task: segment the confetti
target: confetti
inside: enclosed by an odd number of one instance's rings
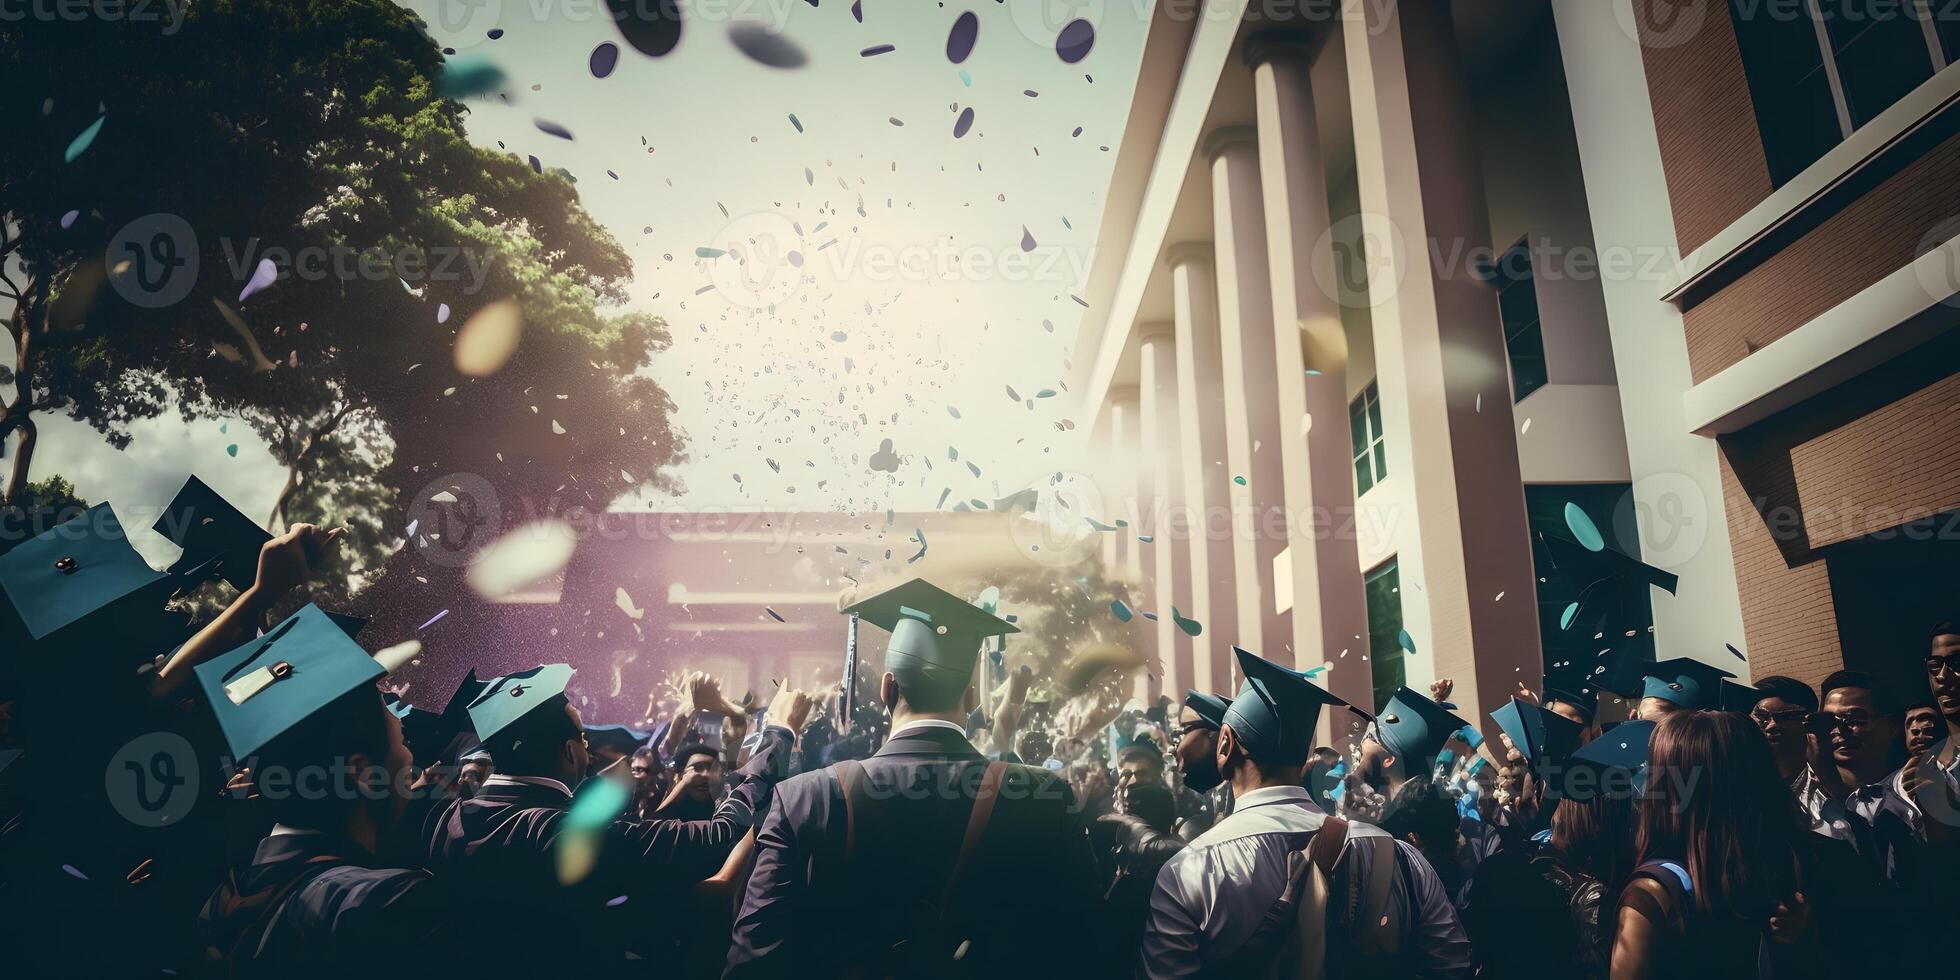
[[[608,77],[616,68],[619,56],[619,47],[611,42],[603,42],[594,49],[589,57],[588,66],[593,77],[601,79]]]
[[[1594,522],[1575,502],[1568,501],[1564,508],[1564,521],[1576,540],[1589,551],[1598,552],[1604,550],[1604,541]]]
[[[860,51],[860,56],[866,58],[873,57],[891,52],[895,50],[895,46],[890,44],[881,44],[865,48]]]
[[[1560,630],[1566,630],[1570,628],[1580,608],[1580,604],[1576,601],[1567,605],[1562,612],[1560,618]]]
[[[671,52],[678,44],[682,31],[682,20],[676,0],[607,0],[612,19],[624,40],[638,52],[649,57],[661,57]]]
[[[490,93],[504,86],[507,80],[505,73],[496,65],[483,57],[473,57],[446,63],[438,83],[438,91],[444,98],[461,99]]]
[[[765,606],[765,612],[776,621],[780,623],[786,623],[785,618],[771,607]]]
[[[445,608],[433,616],[418,627],[416,632],[420,632],[428,628],[449,615],[450,610]]]
[[[964,63],[971,54],[975,46],[979,29],[979,21],[977,15],[970,11],[961,14],[952,25],[946,44],[946,55],[949,61],[955,65]]]
[[[65,230],[71,228],[80,215],[79,210],[70,210],[62,215],[60,222],[60,227]]]
[[[453,348],[454,364],[458,373],[472,377],[485,377],[496,374],[506,365],[517,349],[523,324],[521,308],[515,299],[508,298],[491,303],[470,316],[457,333]]]
[[[729,39],[745,56],[762,65],[782,69],[800,68],[808,64],[808,57],[797,44],[757,23],[737,23],[728,29]]]
[[[577,547],[578,533],[571,525],[557,519],[542,519],[513,529],[479,552],[466,571],[465,580],[481,597],[494,600],[510,596],[559,574]]]
[[[570,131],[558,123],[541,118],[536,118],[533,123],[537,129],[549,135],[570,141],[574,138]]]
[[[250,296],[269,286],[276,281],[278,274],[276,266],[270,258],[262,258],[250,278],[238,295],[237,300],[241,305]]]
[[[1171,611],[1174,624],[1187,635],[1193,637],[1199,636],[1203,630],[1202,624],[1194,620],[1185,617],[1173,606]]]
[[[1111,602],[1110,609],[1119,621],[1126,623],[1132,621],[1134,614],[1129,606],[1119,599]]]
[[[1064,26],[1057,38],[1055,48],[1058,55],[1064,63],[1075,64],[1087,57],[1093,47],[1095,39],[1095,28],[1085,19],[1077,19]]]
[[[71,141],[64,153],[64,163],[71,163],[84,154],[100,133],[106,121],[106,115],[102,115],[86,128]]]
[[[1413,655],[1417,652],[1416,644],[1412,637],[1406,629],[1402,629],[1398,635],[1398,645],[1406,652]]]
[[[955,124],[953,132],[954,139],[963,138],[970,130],[974,121],[975,113],[971,107],[967,107],[962,111]]]

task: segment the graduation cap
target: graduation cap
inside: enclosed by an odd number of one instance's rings
[[[1288,765],[1304,762],[1311,752],[1316,724],[1323,705],[1347,703],[1307,679],[1306,674],[1274,663],[1235,645],[1232,649],[1246,681],[1226,708],[1220,725],[1230,725],[1239,742],[1253,759],[1266,763]]]
[[[169,568],[172,575],[202,578],[216,574],[242,593],[255,582],[259,551],[273,536],[194,475],[190,476],[152,528],[183,549],[183,555]]]
[[[366,618],[328,611],[326,615],[351,639],[358,640],[359,633],[366,625],[368,621]]]
[[[1724,678],[1720,684],[1719,709],[1726,712],[1747,713],[1765,697],[1764,693],[1753,687],[1735,682]]]
[[[1513,696],[1508,703],[1491,712],[1491,716],[1530,765],[1539,770],[1562,764],[1579,746],[1583,726],[1545,707]]]
[[[584,730],[590,748],[608,750],[623,756],[628,756],[647,743],[650,734],[622,724],[586,726]]]
[[[1393,754],[1406,760],[1405,769],[1411,773],[1424,773],[1431,769],[1444,746],[1467,723],[1429,698],[1403,686],[1384,705],[1375,721],[1376,736]]]
[[[1183,704],[1199,716],[1202,721],[1215,729],[1221,727],[1226,713],[1232,704],[1232,700],[1218,695],[1202,693],[1195,690],[1187,690]]]
[[[1600,688],[1594,675],[1585,668],[1568,661],[1561,666],[1557,665],[1547,671],[1543,679],[1543,701],[1548,705],[1553,702],[1564,703],[1577,709],[1589,723],[1594,717],[1597,710]]]
[[[842,612],[859,614],[861,619],[889,632],[884,668],[898,677],[902,686],[918,686],[936,691],[961,690],[970,682],[981,642],[989,637],[1020,632],[1014,625],[922,579],[915,579],[845,608]]]
[[[1719,680],[1734,677],[1733,673],[1692,658],[1676,658],[1654,664],[1645,675],[1641,696],[1661,699],[1688,709],[1713,710],[1719,707],[1722,691]]]
[[[441,715],[437,712],[412,706],[406,702],[398,702],[389,706],[389,710],[400,720],[404,741],[410,750],[416,765],[426,768],[438,761],[445,746]]]
[[[566,689],[576,669],[566,664],[549,664],[493,679],[468,704],[467,711],[477,737],[487,744],[535,711],[555,707],[562,703]]]
[[[141,647],[132,651],[142,657],[169,647],[153,629],[162,617],[162,604],[174,587],[173,577],[151,568],[129,543],[110,504],[102,503],[0,555],[0,589],[9,601],[0,605],[0,638],[13,637],[6,647],[26,653],[36,645],[51,644],[56,638],[70,649],[92,644]]]
[[[1609,731],[1574,752],[1568,762],[1559,795],[1582,803],[1611,788],[1631,774],[1631,781],[1624,783],[1636,794],[1640,793],[1647,760],[1649,743],[1656,724],[1649,721],[1630,721],[1616,724]]]
[[[245,759],[331,703],[387,674],[385,667],[354,642],[315,605],[309,604],[263,635],[196,667],[194,672],[234,758]]]

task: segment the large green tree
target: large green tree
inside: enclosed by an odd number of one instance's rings
[[[444,58],[415,15],[385,0],[208,0],[187,6],[181,29],[127,20],[20,22],[0,26],[0,89],[10,126],[0,149],[7,317],[15,392],[0,418],[0,439],[19,436],[6,498],[22,495],[38,438],[33,413],[67,413],[124,447],[131,423],[176,408],[187,419],[237,416],[253,427],[292,476],[268,520],[341,511],[319,491],[379,475],[390,499],[363,501],[380,536],[444,474],[468,473],[489,483],[506,513],[572,504],[595,508],[644,483],[660,484],[681,450],[666,392],[639,371],[670,342],[664,323],[649,315],[616,313],[632,270],[624,249],[586,214],[568,177],[467,141],[465,105],[440,95]],[[459,375],[450,354],[458,328],[482,307],[515,298],[524,322],[516,356],[489,377]],[[279,279],[239,300],[260,259],[271,258]],[[378,575],[378,541],[348,570],[356,583]]]

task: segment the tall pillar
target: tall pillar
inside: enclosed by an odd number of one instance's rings
[[[1174,613],[1184,613],[1190,598],[1189,564],[1185,559],[1187,544],[1179,503],[1182,498],[1178,417],[1178,384],[1173,326],[1168,323],[1152,323],[1139,326],[1139,357],[1140,425],[1142,456],[1139,461],[1149,492],[1142,509],[1151,543],[1143,546],[1146,561],[1154,568],[1156,632],[1162,690],[1180,696],[1192,677],[1192,638],[1175,625]]]
[[[1126,584],[1127,603],[1139,614],[1154,600],[1155,568],[1144,563],[1145,546],[1135,540],[1142,531],[1145,467],[1143,463],[1140,419],[1141,394],[1139,385],[1111,388],[1108,397],[1113,455],[1117,462],[1113,468],[1114,480],[1110,489],[1115,503],[1112,522],[1120,518],[1128,525],[1114,534],[1119,538],[1117,564],[1111,568],[1111,578]],[[1158,683],[1152,676],[1158,672],[1158,637],[1152,623],[1138,615],[1131,621],[1130,645],[1150,667],[1136,676],[1133,694],[1147,703]]]
[[[1410,678],[1453,676],[1464,715],[1481,721],[1525,680],[1542,671],[1530,547],[1502,333],[1495,295],[1468,257],[1489,252],[1489,234],[1467,88],[1458,64],[1448,4],[1391,0],[1344,0],[1343,33],[1354,119],[1357,176],[1367,256],[1376,363],[1384,420],[1388,480],[1397,484],[1402,505],[1395,530],[1406,629],[1417,644]]]
[[[1225,402],[1225,426],[1233,520],[1234,592],[1237,597],[1237,636],[1230,640],[1281,664],[1294,664],[1289,616],[1276,611],[1274,561],[1286,545],[1286,516],[1280,457],[1281,432],[1274,367],[1273,311],[1256,133],[1249,127],[1231,127],[1213,132],[1202,147],[1210,163]]]
[[[1204,624],[1205,630],[1194,643],[1192,686],[1203,692],[1230,695],[1234,690],[1229,648],[1238,635],[1232,540],[1230,478],[1226,464],[1225,408],[1226,396],[1221,356],[1213,248],[1206,241],[1174,244],[1165,253],[1171,277],[1176,334],[1182,481],[1189,531],[1188,556],[1191,584],[1189,616]]]
[[[1372,711],[1372,677],[1361,656],[1367,651],[1368,619],[1356,537],[1354,480],[1347,411],[1347,346],[1335,276],[1326,181],[1311,82],[1306,34],[1264,31],[1250,39],[1243,54],[1253,76],[1267,240],[1271,261],[1276,377],[1289,554],[1293,567],[1293,637],[1297,665],[1334,664],[1322,680],[1334,694]]]

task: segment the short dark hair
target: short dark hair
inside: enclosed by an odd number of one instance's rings
[[[924,670],[903,669],[892,671],[900,698],[914,711],[924,713],[943,713],[957,710],[970,683],[970,676],[955,683],[947,680],[943,675],[931,676]]]
[[[538,776],[547,774],[556,767],[560,752],[565,742],[583,737],[583,731],[573,721],[566,709],[569,702],[561,695],[527,713],[524,717],[497,734],[487,745],[500,771],[515,775]]]
[[[1176,814],[1175,800],[1169,788],[1161,783],[1145,783],[1132,786],[1125,791],[1125,804],[1129,813],[1162,832],[1169,833],[1174,823]]]
[[[719,762],[722,754],[704,742],[698,741],[691,741],[677,748],[670,759],[673,771],[679,772],[685,769],[689,759],[697,755],[706,755]]]
[[[345,767],[353,755],[364,756],[373,767],[383,765],[392,747],[387,709],[378,690],[364,685],[321,708],[256,753],[254,777],[260,784],[260,797],[265,813],[278,823],[306,829],[333,830],[361,803],[364,787],[356,782],[365,774],[349,772]],[[324,771],[329,777],[325,792],[307,788],[314,774]],[[278,772],[286,787],[277,791],[270,789],[270,774]]]
[[[1819,709],[1819,695],[1810,686],[1795,678],[1784,675],[1772,675],[1755,680],[1754,686],[1763,699],[1777,698],[1802,707],[1807,711],[1814,712]]]
[[[1845,669],[1834,672],[1825,678],[1819,689],[1821,695],[1827,698],[1832,691],[1845,688],[1866,689],[1872,691],[1875,710],[1881,714],[1899,714],[1898,701],[1887,686],[1880,682],[1877,676],[1865,670]]]
[[[1117,761],[1118,765],[1128,762],[1141,761],[1149,764],[1160,773],[1164,768],[1165,762],[1161,754],[1155,750],[1153,742],[1149,745],[1133,744],[1122,749],[1118,754]]]
[[[1954,619],[1943,619],[1934,624],[1929,633],[1928,640],[1929,645],[1940,636],[1953,635],[1960,636],[1960,627]]]

